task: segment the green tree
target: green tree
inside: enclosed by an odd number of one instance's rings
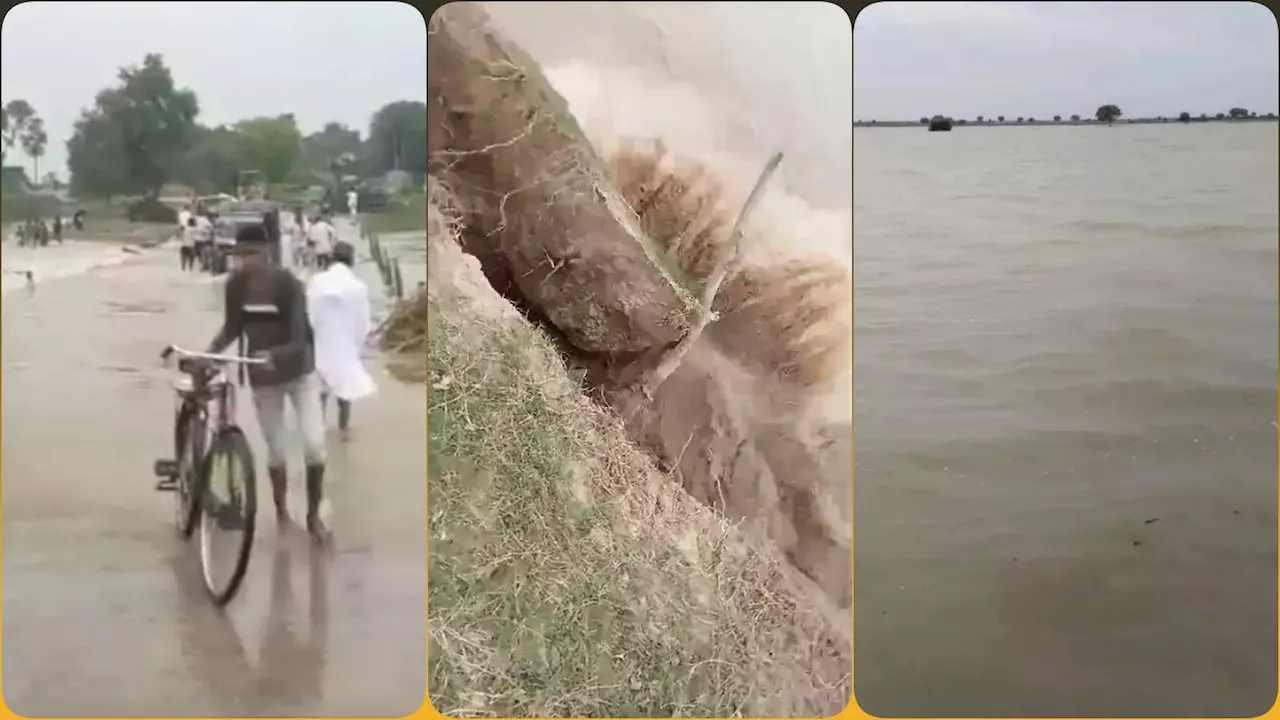
[[[1003,123],[1005,122],[1005,116],[1001,115],[1000,114],[997,118],[998,122]]]
[[[125,193],[129,181],[124,173],[124,157],[120,132],[100,110],[85,110],[74,124],[72,136],[66,141],[67,165],[70,171],[70,189],[78,195],[110,197]]]
[[[359,159],[366,149],[360,138],[360,132],[338,123],[327,123],[322,130],[302,138],[302,156],[308,170],[315,173],[328,173],[335,160],[348,156]]]
[[[26,128],[21,137],[20,141],[24,150],[33,162],[33,177],[39,178],[39,166],[40,158],[44,155],[48,141],[48,135],[44,128],[43,121],[40,117],[35,116],[26,124]]]
[[[929,118],[925,117],[921,117],[919,121],[921,125],[922,124],[929,124],[930,120]]]
[[[27,131],[27,127],[38,115],[29,102],[23,99],[15,99],[5,104],[0,110],[0,143],[2,147],[0,151],[0,163],[21,140]]]
[[[1248,116],[1248,110],[1244,108],[1235,107],[1230,109],[1228,113],[1229,117],[1238,119],[1239,118],[1243,118]]]
[[[1056,122],[1061,122],[1061,118],[1062,119],[1060,115],[1054,115],[1053,117],[1053,121]]]
[[[1191,122],[1191,116],[1189,112],[1184,112],[1180,113],[1178,118],[1180,122],[1187,123]]]
[[[1105,122],[1111,125],[1122,116],[1122,111],[1117,105],[1111,104],[1106,104],[1098,108],[1095,113],[1095,116],[1099,122]]]
[[[1215,115],[1215,119],[1221,120],[1226,118],[1224,117],[1226,117],[1224,113],[1218,113]]]
[[[193,134],[193,144],[181,157],[175,175],[181,181],[202,193],[209,194],[217,192],[234,193],[237,188],[238,172],[248,164],[242,154],[242,139],[236,131],[226,126],[211,128],[197,126]]]
[[[413,101],[397,101],[385,105],[376,112],[371,121],[368,136],[376,171],[403,170],[422,176],[426,175],[427,157],[426,137],[427,129],[427,109],[425,103]]]
[[[984,123],[984,116],[980,115],[976,117],[976,122],[979,123]]]
[[[94,109],[111,128],[110,133],[116,135],[121,171],[122,186],[115,189],[115,194],[136,193],[155,199],[191,145],[195,133],[198,102],[194,92],[176,87],[169,69],[159,54],[147,54],[140,66],[121,68],[118,73],[118,85],[98,93]]]
[[[241,156],[248,165],[245,169],[255,169],[262,173],[263,179],[268,183],[280,183],[289,175],[301,157],[302,151],[302,137],[292,113],[270,118],[255,118],[242,121],[236,125],[235,130],[239,138]]]

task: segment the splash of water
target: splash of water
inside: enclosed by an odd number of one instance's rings
[[[632,68],[602,67],[576,62],[547,71],[547,76],[611,168],[623,196],[639,216],[643,230],[670,253],[693,281],[707,279],[768,149],[762,149],[760,158],[747,158],[733,152],[714,108],[702,100],[695,85],[677,80],[658,81]],[[851,418],[852,338],[852,235],[850,211],[816,210],[803,199],[775,185],[765,193],[744,228],[738,260],[715,305],[721,316],[714,333],[725,352],[751,369],[767,373],[804,398],[810,410],[833,422]]]
[[[124,251],[119,244],[69,241],[64,244],[41,248],[19,247],[14,243],[5,242],[5,247],[0,256],[0,265],[3,269],[2,294],[7,296],[10,292],[29,289],[33,283],[38,285],[51,279],[78,276],[96,269],[117,265],[126,261],[132,256]],[[31,273],[31,282],[27,276],[27,272]]]

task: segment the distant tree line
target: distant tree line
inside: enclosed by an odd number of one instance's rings
[[[97,93],[91,106],[82,111],[66,144],[71,189],[80,196],[137,196],[156,199],[165,183],[180,182],[202,193],[235,192],[241,170],[256,170],[267,183],[313,184],[340,174],[370,176],[400,169],[423,179],[426,173],[426,105],[418,101],[398,101],[387,104],[373,113],[367,135],[338,123],[328,123],[318,132],[303,136],[292,114],[244,119],[234,123],[211,126],[199,124],[200,103],[194,90],[178,86],[160,54],[147,54],[140,65],[119,69],[116,84]],[[26,100],[14,100],[4,105],[3,146],[6,154],[18,142],[37,165],[48,139],[37,115]]]
[[[1000,115],[993,118],[982,115],[976,116],[972,122],[979,125],[1012,124],[1053,124],[1106,123],[1111,126],[1122,118],[1123,112],[1119,106],[1114,104],[1106,104],[1097,108],[1093,116],[1083,118],[1078,114],[1074,114],[1065,119],[1060,115],[1054,115],[1052,120],[1038,120],[1034,117],[1020,116],[1006,122],[1006,116]],[[1235,107],[1224,113],[1218,113],[1212,116],[1202,113],[1195,117],[1184,111],[1175,118],[1160,116],[1152,118],[1136,118],[1127,122],[1168,122],[1172,119],[1184,123],[1214,120],[1278,119],[1275,113],[1259,114],[1240,107]],[[968,124],[967,119],[953,119],[949,116],[936,115],[931,117],[921,117],[918,121],[920,125],[929,125],[940,118],[958,125]],[[872,120],[868,121],[858,120],[855,125],[902,125],[910,123]]]

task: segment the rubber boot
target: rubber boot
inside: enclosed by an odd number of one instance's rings
[[[337,399],[338,413],[338,425],[340,438],[345,441],[350,439],[350,428],[351,402],[347,400]]]
[[[287,468],[281,467],[268,469],[276,515],[278,523],[282,525],[290,522],[287,507]]]
[[[308,531],[316,542],[323,543],[327,541],[330,535],[329,531],[320,515],[320,509],[323,498],[323,489],[325,465],[319,464],[306,466],[307,515],[306,520]]]

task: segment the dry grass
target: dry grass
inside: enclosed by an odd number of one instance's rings
[[[740,264],[733,268],[713,307],[721,316],[713,335],[728,342],[725,351],[754,370],[775,374],[788,387],[808,392],[823,390],[848,367],[852,276],[842,265],[811,259],[796,259],[779,264],[763,265]],[[738,210],[738,202],[704,164],[675,156],[659,142],[644,145],[633,143],[622,147],[608,159],[621,193],[639,217],[641,226],[654,242],[671,255],[690,279],[703,283],[712,272],[721,246],[729,240],[729,229]],[[786,246],[786,238],[760,238],[748,227],[741,242],[745,246],[764,241]]]
[[[777,562],[657,472],[623,434],[618,423],[571,384],[549,339],[527,324],[484,315],[457,298],[445,303],[430,299],[430,693],[437,710],[453,715],[572,717],[663,716],[785,716],[834,714],[848,697],[849,651],[820,619],[798,604]]]
[[[424,229],[424,221],[426,213],[427,199],[425,195],[415,193],[394,198],[390,207],[374,212],[366,212],[362,214],[362,221],[367,229],[379,235],[420,230]]]
[[[404,305],[388,332],[402,344],[413,338],[415,323],[427,320],[430,394],[430,693],[436,709],[453,716],[808,716],[833,714],[846,705],[851,664],[848,642],[805,605],[774,551],[754,542],[654,470],[647,457],[626,438],[619,420],[591,401],[570,380],[552,342],[494,294],[453,243],[457,227],[450,210],[433,202],[430,223],[433,250],[431,293]]]

